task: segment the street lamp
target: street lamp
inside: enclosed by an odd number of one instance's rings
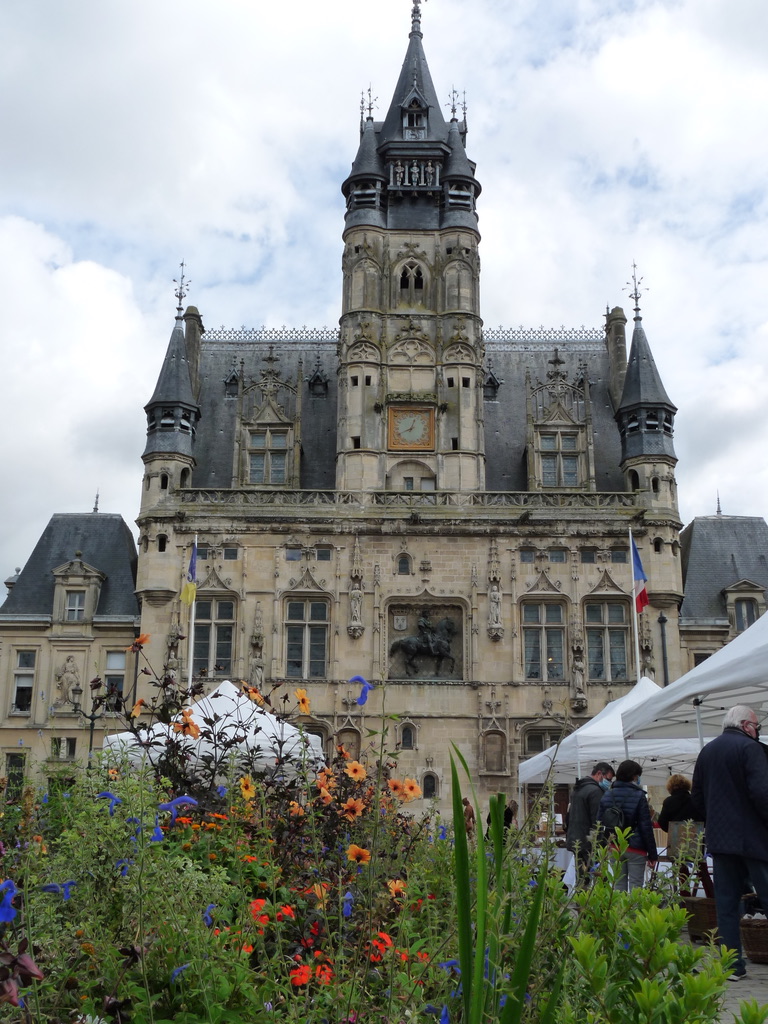
[[[86,720],[90,722],[89,733],[88,766],[90,766],[92,755],[95,723],[104,716],[104,712],[98,713],[94,712],[88,713],[84,712],[80,701],[83,693],[83,688],[78,684],[71,689],[72,698],[71,702],[76,713]]]

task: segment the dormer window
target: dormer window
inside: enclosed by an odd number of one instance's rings
[[[420,102],[418,98],[414,97],[404,110],[403,121],[403,134],[404,138],[410,140],[426,138],[427,128],[427,112]]]
[[[288,434],[286,430],[273,429],[251,430],[249,440],[249,480],[251,484],[260,484],[283,485],[286,481],[288,445]]]

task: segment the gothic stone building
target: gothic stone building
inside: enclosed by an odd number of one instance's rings
[[[632,529],[648,579],[650,605],[640,617],[640,671],[673,680],[690,666],[680,643],[677,611],[683,596],[673,438],[675,410],[660,379],[637,307],[628,353],[623,310],[610,310],[600,330],[484,331],[479,300],[479,181],[466,148],[466,122],[455,113],[445,121],[423,50],[419,3],[415,3],[405,61],[384,121],[364,118],[357,154],[342,189],[346,202],[342,263],[343,295],[339,330],[206,330],[197,308],[180,308],[147,414],[136,592],[151,663],[213,683],[228,676],[290,693],[303,686],[312,702],[306,728],[363,756],[386,714],[387,749],[400,751],[401,770],[447,807],[451,744],[466,756],[481,795],[517,790],[517,764],[625,693],[638,674],[631,631],[632,571],[628,539]],[[195,537],[198,543],[194,644],[190,650],[188,609],[179,599]],[[3,607],[4,669],[24,650]],[[356,673],[377,684],[364,706],[357,704]],[[60,721],[47,718],[48,694],[27,734]],[[91,677],[83,645],[73,645],[81,679]],[[124,669],[134,697],[144,695],[130,663]],[[86,593],[101,569],[81,566]],[[97,667],[106,672],[106,646]]]
[[[364,119],[357,154],[342,189],[347,202],[343,240],[343,295],[339,332],[283,330],[206,330],[197,308],[180,309],[150,403],[141,503],[137,590],[142,606],[141,630],[152,635],[150,658],[161,664],[177,629],[189,632],[179,594],[195,537],[198,541],[195,641],[172,648],[177,671],[212,680],[227,677],[308,690],[312,712],[306,727],[356,754],[367,749],[369,732],[388,718],[388,749],[398,749],[403,772],[418,779],[425,794],[447,800],[451,743],[465,754],[483,794],[516,789],[516,764],[623,693],[636,677],[631,628],[629,530],[633,529],[649,580],[651,607],[641,616],[642,671],[660,670],[660,615],[663,611],[669,678],[681,674],[677,611],[682,592],[673,436],[675,409],[662,384],[637,310],[628,354],[623,310],[608,312],[604,330],[483,331],[479,298],[478,177],[466,150],[466,123],[455,115],[445,121],[423,50],[419,6],[415,4],[406,58],[385,120]],[[356,673],[377,684],[365,707],[357,704]]]

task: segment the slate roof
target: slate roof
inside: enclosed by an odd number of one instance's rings
[[[684,590],[684,598],[680,611],[681,618],[709,619],[725,617],[727,613],[723,589],[744,580],[750,580],[768,590],[768,525],[763,518],[716,515],[695,518],[680,534]]]
[[[236,331],[224,331],[219,339],[213,331],[203,335],[200,362],[200,417],[195,438],[194,452],[196,463],[191,486],[203,488],[231,488],[238,400],[225,397],[225,383],[234,362],[244,361],[245,378],[258,378],[271,349],[280,378],[296,380],[300,358],[307,378],[318,365],[329,381],[326,395],[313,395],[305,383],[303,395],[301,488],[314,490],[335,489],[337,413],[337,347],[335,341],[300,337],[301,331],[286,331],[283,340],[274,329],[262,340],[235,340]],[[502,382],[494,401],[484,402],[487,491],[527,491],[526,446],[526,371],[534,382],[546,380],[555,346],[564,362],[563,370],[571,380],[577,376],[580,363],[588,365],[595,451],[596,487],[597,491],[622,491],[627,489],[620,469],[621,443],[609,391],[609,362],[601,330],[568,332],[563,329],[525,337],[523,332],[491,332],[498,337],[486,337],[486,355],[492,362],[494,375]],[[289,417],[293,415],[294,397],[283,391],[278,398]]]
[[[52,614],[55,580],[52,571],[74,559],[76,550],[81,552],[82,561],[103,573],[106,577],[101,590],[96,616],[138,617],[139,609],[135,593],[137,553],[133,537],[121,515],[101,513],[61,513],[53,515],[4,603],[0,608],[0,623],[4,617]]]
[[[650,348],[641,319],[637,317],[635,322],[621,401],[619,407],[621,411],[632,409],[640,405],[665,406],[673,411],[677,411],[667,395]]]

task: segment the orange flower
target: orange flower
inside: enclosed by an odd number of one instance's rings
[[[346,760],[350,759],[350,754],[346,750],[342,744],[337,745],[337,750],[340,756]]]
[[[415,780],[406,778],[403,784],[406,802],[413,800],[422,796],[422,791]]]
[[[393,898],[397,898],[404,894],[406,889],[406,885],[405,882],[399,879],[389,880],[387,884],[390,894]]]
[[[328,883],[314,883],[309,889],[305,890],[305,894],[309,895],[313,895],[317,898],[319,907],[325,909],[328,897]]]
[[[329,985],[333,976],[333,970],[329,964],[318,964],[315,969],[315,976],[318,982],[323,985]]]
[[[135,718],[141,714],[141,709],[147,704],[143,698],[137,701],[134,705],[132,709],[130,717]]]
[[[304,811],[303,807],[294,800],[289,802],[289,812],[291,816],[300,817],[304,815]]]
[[[405,789],[402,781],[395,779],[388,779],[388,786],[393,795],[401,800],[405,799]]]
[[[388,948],[393,946],[393,942],[390,936],[386,933],[379,931],[377,934],[378,937],[372,940],[372,945],[383,952]]]
[[[335,789],[337,784],[336,779],[327,769],[325,769],[318,773],[317,780],[317,785],[320,789],[324,788],[328,790]]]
[[[297,700],[300,713],[309,715],[310,711],[310,702],[307,696],[307,693],[305,689],[300,688],[295,691],[295,695]]]
[[[200,728],[192,719],[192,713],[191,709],[186,709],[182,711],[182,723],[176,722],[173,725],[174,731],[179,732],[194,739],[198,738],[201,732]]]
[[[363,782],[367,776],[366,768],[358,761],[351,761],[344,769],[344,773],[357,782]]]
[[[331,793],[325,788],[321,788],[319,796],[319,799],[324,806],[329,805],[333,801],[333,797]]]
[[[369,850],[360,847],[355,844],[351,844],[347,851],[348,860],[360,864],[369,862],[371,858],[371,854]]]
[[[308,965],[302,965],[290,970],[290,976],[291,984],[298,986],[305,985],[311,980],[312,974],[312,968]]]
[[[365,805],[362,800],[350,798],[346,802],[340,809],[340,814],[349,821],[353,821],[363,813]]]
[[[132,651],[137,653],[141,651],[144,645],[149,643],[151,635],[149,634],[140,634],[129,647],[125,648],[126,651]]]
[[[282,905],[276,913],[276,920],[281,921],[287,918],[295,919],[295,913],[293,909],[290,905]]]
[[[239,784],[242,796],[244,800],[251,801],[256,797],[256,791],[250,775],[241,777]]]
[[[257,688],[245,685],[244,690],[245,695],[247,695],[251,701],[255,702],[261,706],[264,706],[265,700]]]
[[[250,909],[254,921],[261,924],[265,924],[269,923],[269,915],[263,912],[265,906],[267,902],[265,899],[257,899],[250,902]]]

